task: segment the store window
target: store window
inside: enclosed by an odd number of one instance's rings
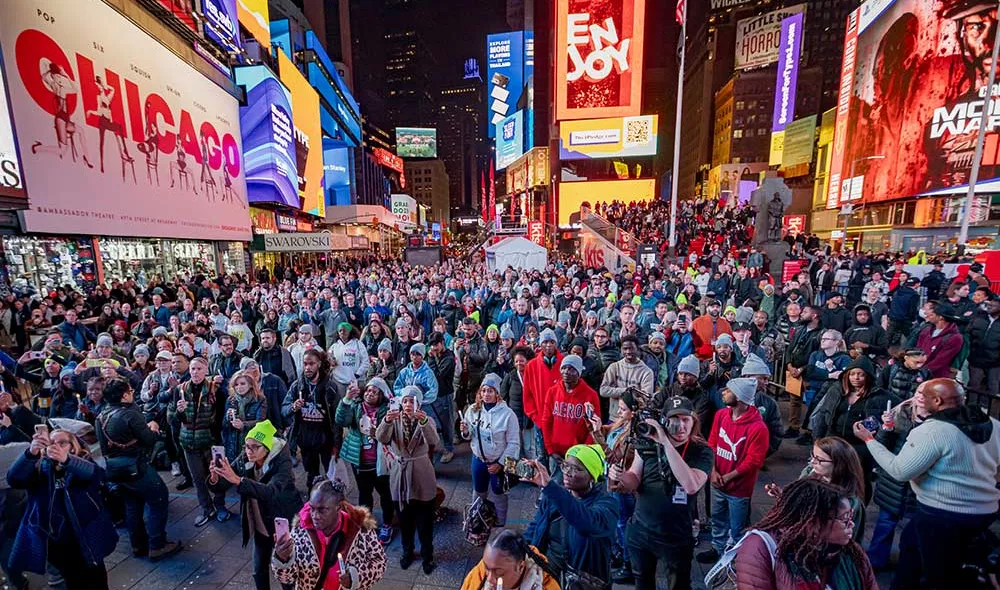
[[[97,284],[96,267],[93,248],[93,240],[89,238],[50,238],[30,236],[4,236],[2,242],[10,274],[10,285],[15,292],[30,291],[47,293],[58,286],[70,285],[89,293]]]
[[[180,240],[140,239],[124,238],[103,238],[99,239],[105,281],[109,283],[114,280],[135,279],[142,286],[154,275],[159,275],[166,280],[171,280],[180,273],[190,276],[201,273],[213,275],[217,272],[215,248],[213,243]]]

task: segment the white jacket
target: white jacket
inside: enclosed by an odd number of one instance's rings
[[[477,411],[474,405],[468,407],[462,417],[463,421],[468,427],[468,435],[462,435],[465,439],[470,441],[470,447],[475,457],[486,463],[503,462],[504,458],[509,457],[516,460],[520,458],[520,430],[516,414],[507,405],[504,401],[500,400],[491,410],[481,409]]]
[[[345,343],[338,339],[330,348],[329,354],[337,362],[332,371],[332,378],[340,384],[349,384],[355,379],[363,383],[366,377],[370,362],[366,347],[357,339],[353,338]]]

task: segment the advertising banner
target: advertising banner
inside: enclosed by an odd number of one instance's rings
[[[964,194],[968,188],[981,115],[988,95],[989,56],[992,52],[997,19],[997,5],[987,2],[940,3],[933,0],[871,0],[852,13],[848,19],[827,208],[837,208],[843,203],[845,189],[861,185],[859,199],[867,203],[921,195]],[[1000,189],[1000,104],[994,86],[976,192],[997,193]]]
[[[391,211],[395,217],[398,224],[402,227],[406,226],[411,227],[417,225],[417,204],[415,200],[408,195],[402,194],[393,194],[391,197]]]
[[[252,230],[253,234],[261,235],[275,233],[279,232],[276,224],[275,215],[273,211],[267,209],[263,209],[251,206],[249,209]]]
[[[807,215],[785,215],[782,219],[782,226],[783,234],[789,234],[794,237],[805,231]]]
[[[549,182],[549,151],[547,147],[534,147],[507,168],[506,175],[506,187],[509,194],[518,193],[537,186],[547,186]]]
[[[202,0],[205,19],[205,35],[229,51],[237,51],[241,46],[239,31],[237,8],[237,0]]]
[[[801,52],[804,14],[798,13],[784,19],[781,24],[781,33],[772,126],[772,138],[769,159],[769,165],[780,165],[784,146],[785,129],[794,117],[798,71]]]
[[[4,71],[2,51],[0,51],[0,196],[15,197],[26,197],[23,174],[18,151],[15,140],[9,105],[7,99],[7,90]]]
[[[291,95],[294,134],[296,146],[296,165],[298,177],[298,191],[302,201],[302,211],[325,218],[325,197],[322,138],[319,97],[314,89],[286,55],[282,52],[278,52],[279,73],[281,80],[289,90]]]
[[[496,136],[496,170],[502,170],[515,161],[524,153],[524,120],[523,111],[519,110],[497,123]]]
[[[198,31],[197,26],[193,14],[196,8],[196,0],[157,0],[158,3],[173,14],[173,16],[193,31]]]
[[[750,197],[750,193],[759,186],[760,173],[768,169],[768,163],[759,162],[760,163],[730,164],[725,164],[714,167],[709,172],[707,190],[707,197],[711,199],[727,198],[735,193],[739,196],[741,201],[747,201]]]
[[[296,145],[293,135],[291,95],[282,83],[263,65],[240,67],[234,69],[236,83],[246,87],[248,105],[240,108],[240,119],[242,130],[245,164],[247,171],[247,190],[250,202],[273,202],[300,209],[296,160]]]
[[[736,24],[735,51],[735,70],[744,70],[766,66],[778,61],[781,35],[781,26],[784,19],[795,14],[806,12],[807,4],[800,4],[741,20]]]
[[[563,120],[633,116],[640,115],[642,90],[645,0],[607,0],[598,4],[590,0],[556,0],[556,15],[555,59],[556,63],[556,120]]]
[[[441,226],[440,222],[432,222],[431,227],[431,239],[436,242],[440,242],[442,237]]]
[[[383,148],[375,147],[371,152],[380,165],[384,166],[392,170],[400,173],[404,173],[404,163],[401,157]]]
[[[531,85],[533,73],[533,41],[531,32],[518,31],[509,33],[489,35],[487,39],[487,64],[489,116],[488,131],[488,138],[495,138],[496,131],[495,126],[514,111],[524,110],[531,113]]]
[[[403,158],[437,158],[436,129],[430,128],[412,128],[396,127],[397,154]]]
[[[284,231],[295,232],[297,225],[295,216],[285,214],[275,211],[274,215],[278,231]]]
[[[634,269],[635,260],[620,250],[598,233],[586,225],[583,225],[580,230],[580,255],[585,268],[606,268],[616,274],[626,269]]]
[[[266,48],[270,48],[271,44],[269,23],[270,19],[269,17],[268,0],[237,0],[238,23],[242,24],[257,41],[260,45]]]
[[[339,71],[335,62],[330,59],[322,44],[313,31],[306,31],[305,36],[306,48],[312,50],[318,62],[308,61],[306,65],[307,76],[310,82],[326,103],[332,106],[338,118],[337,122],[342,131],[347,133],[342,139],[353,148],[361,145],[362,134],[360,108]]]
[[[657,150],[658,115],[648,115],[635,117],[623,117],[590,120],[564,121],[560,123],[560,160],[570,160],[600,158],[612,158],[655,155]]]
[[[328,252],[333,250],[333,235],[327,232],[315,233],[294,233],[264,234],[264,245],[265,251],[272,252]]]
[[[326,203],[331,206],[340,205],[351,205],[351,163],[349,148],[332,148],[324,150],[323,164],[324,174],[324,182],[327,193]]]
[[[808,164],[812,162],[816,138],[816,131],[817,115],[813,115],[793,121],[786,127],[785,132],[784,143],[780,165],[786,168],[803,164]]]
[[[31,232],[147,236],[224,240],[250,240],[250,235],[237,100],[100,0],[23,0],[6,5],[0,23],[0,44],[4,53],[12,108],[26,177],[31,179],[31,209],[25,212],[26,227]]]
[[[655,179],[639,179],[637,180],[589,181],[583,182],[564,182],[559,184],[558,202],[559,212],[559,226],[565,226],[578,224],[584,211],[590,212],[598,203],[610,203],[614,201],[627,203],[652,201],[655,197]]]

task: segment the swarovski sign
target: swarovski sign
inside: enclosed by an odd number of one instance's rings
[[[264,250],[270,252],[330,252],[333,248],[332,234],[325,232],[320,233],[291,233],[269,234],[262,236],[264,240]]]

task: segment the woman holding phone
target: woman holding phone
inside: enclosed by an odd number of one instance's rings
[[[230,461],[235,462],[239,456],[243,454],[244,441],[247,433],[251,431],[257,424],[267,418],[268,403],[257,381],[249,376],[245,371],[238,371],[231,379],[222,430],[226,458]]]
[[[509,500],[503,461],[508,458],[517,461],[520,457],[520,429],[517,416],[499,396],[502,379],[497,375],[491,372],[484,377],[474,404],[467,409],[462,417],[460,426],[462,437],[470,442],[472,453],[472,470],[473,492],[483,500],[487,499],[489,491],[493,491],[497,517],[497,526],[505,526]]]
[[[245,436],[243,451],[246,461],[234,461],[235,468],[224,458],[217,464],[210,465],[209,486],[213,492],[222,493],[234,485],[240,497],[240,513],[244,548],[252,537],[254,542],[253,575],[257,590],[270,590],[269,565],[276,538],[275,519],[285,519],[286,524],[302,504],[301,494],[296,490],[291,458],[286,441],[275,436],[276,432],[270,421],[264,420],[256,424]]]

